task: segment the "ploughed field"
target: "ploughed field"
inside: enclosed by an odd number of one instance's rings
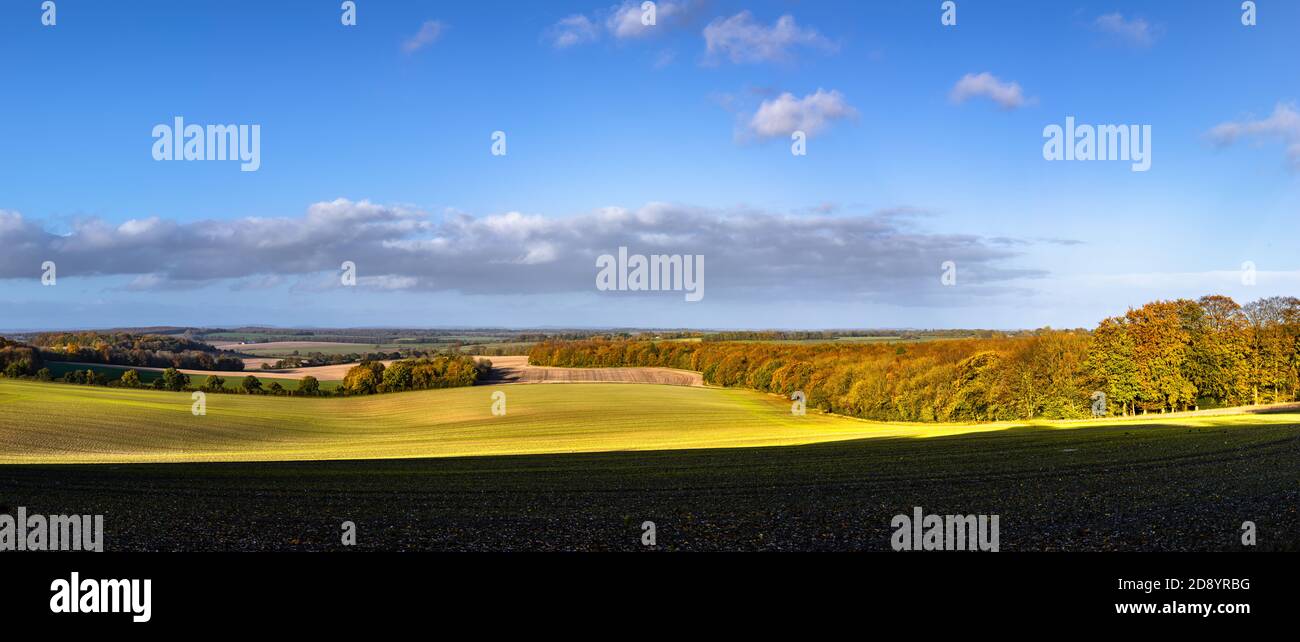
[[[792,418],[788,401],[747,391],[689,387],[592,384],[480,387],[342,399],[303,399],[208,395],[208,416],[193,417],[189,395],[0,380],[0,461],[37,464],[0,466],[0,514],[24,505],[30,513],[104,513],[108,550],[339,550],[339,524],[346,519],[358,524],[358,549],[640,550],[640,524],[655,521],[660,550],[888,550],[891,517],[920,506],[929,514],[999,514],[1002,550],[1239,550],[1242,521],[1256,522],[1260,549],[1297,549],[1300,534],[1300,414],[1290,413],[1151,418],[1121,421],[950,426],[875,423],[814,414]],[[491,415],[493,391],[507,392],[507,416]],[[218,460],[244,462],[145,464],[123,462]],[[110,465],[51,465],[90,461],[118,462]],[[353,461],[264,461],[347,458]]]
[[[690,386],[704,386],[702,373],[697,372],[655,367],[571,368],[537,366],[529,365],[527,356],[488,357],[492,364],[492,371],[484,383],[630,383]]]

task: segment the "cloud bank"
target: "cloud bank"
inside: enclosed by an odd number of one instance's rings
[[[67,234],[54,234],[18,213],[0,210],[0,245],[11,250],[0,256],[0,279],[39,279],[42,261],[56,261],[60,281],[92,276],[131,277],[126,290],[175,290],[222,283],[235,291],[286,286],[322,290],[342,287],[337,276],[344,260],[357,264],[358,287],[392,291],[451,291],[467,294],[506,295],[594,292],[595,258],[623,247],[641,254],[703,254],[706,258],[709,297],[761,300],[808,296],[841,300],[876,300],[905,305],[920,304],[930,297],[967,297],[1008,291],[1007,281],[1044,276],[1042,272],[1007,266],[1028,244],[961,234],[932,234],[918,228],[918,212],[909,207],[858,215],[793,215],[741,209],[720,210],[653,202],[637,209],[611,207],[569,217],[551,217],[515,212],[479,217],[456,213],[436,216],[405,208],[341,199],[311,205],[303,216],[181,222],[156,218],[134,219],[115,226],[97,218],[75,222]],[[942,288],[939,279],[944,261],[958,264],[962,288]]]

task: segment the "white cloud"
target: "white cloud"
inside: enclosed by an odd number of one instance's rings
[[[706,43],[708,60],[715,61],[722,57],[735,63],[777,62],[791,59],[791,50],[797,47],[808,47],[832,52],[838,48],[814,29],[799,27],[791,15],[783,15],[770,28],[758,22],[748,10],[727,18],[718,18],[705,27],[703,33]]]
[[[563,18],[547,30],[546,38],[555,48],[565,48],[596,41],[606,34],[617,40],[628,40],[641,39],[677,28],[687,23],[689,18],[697,4],[695,0],[662,0],[656,4],[655,25],[643,24],[642,0],[625,0],[622,4],[589,15],[575,14]]]
[[[629,39],[642,38],[662,30],[680,25],[694,6],[689,2],[676,2],[669,0],[660,0],[656,5],[654,25],[643,25],[642,0],[627,0],[622,5],[612,8],[605,22],[608,32],[614,37],[620,39]]]
[[[857,111],[849,105],[840,92],[819,90],[800,99],[787,92],[773,99],[763,101],[748,123],[748,131],[760,138],[787,137],[795,131],[802,131],[809,136],[813,136],[825,130],[833,121],[857,117]]]
[[[1209,133],[1210,139],[1220,146],[1230,145],[1243,138],[1252,138],[1261,142],[1277,142],[1285,146],[1288,157],[1293,165],[1300,168],[1300,113],[1294,104],[1278,103],[1270,117],[1262,119],[1251,118],[1239,121],[1228,121],[1215,126]]]
[[[441,22],[431,20],[423,23],[419,31],[413,36],[404,41],[402,45],[403,51],[408,54],[413,53],[437,41],[440,37],[445,27]]]
[[[564,18],[551,27],[548,33],[548,38],[553,46],[557,48],[566,48],[596,40],[598,36],[597,27],[589,18],[580,14],[575,14]]]
[[[1155,40],[1157,30],[1143,18],[1126,19],[1122,14],[1117,12],[1100,16],[1094,21],[1094,26],[1098,29],[1113,36],[1123,42],[1134,46],[1143,47],[1151,46]]]
[[[999,104],[1003,109],[1013,109],[1023,106],[1026,101],[1021,86],[1015,82],[1005,82],[988,72],[977,74],[967,73],[955,84],[950,93],[950,99],[955,103],[960,104],[973,97],[985,97]]]

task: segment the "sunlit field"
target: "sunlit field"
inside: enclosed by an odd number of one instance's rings
[[[922,424],[873,422],[811,412],[804,416],[791,415],[789,401],[745,390],[652,385],[588,384],[487,386],[346,398],[297,398],[211,394],[206,396],[206,415],[195,416],[190,394],[0,380],[0,463],[83,463],[280,461],[409,458],[786,446],[871,438],[929,438],[1033,426],[1031,432],[1086,429],[1110,425],[1140,427],[1152,425],[1249,430],[1251,426],[1300,424],[1300,414],[1290,413],[1129,419],[1074,422],[1009,422],[986,424]],[[498,390],[507,392],[505,416],[493,416],[491,394]]]

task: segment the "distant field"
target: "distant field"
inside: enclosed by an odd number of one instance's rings
[[[261,356],[275,357],[292,355],[296,350],[301,356],[314,352],[330,355],[384,351],[396,351],[401,349],[434,346],[438,344],[373,344],[326,342],[292,341],[242,344],[235,342],[215,341],[211,344],[220,349]]]
[[[292,356],[295,352],[303,356],[316,351],[325,355],[362,354],[373,352],[395,352],[403,350],[436,351],[451,350],[453,338],[445,342],[412,342],[403,341],[377,344],[306,341],[289,341],[241,344],[237,342],[211,340],[211,344],[218,348],[263,357],[281,357]],[[475,342],[467,339],[461,342],[462,348],[467,348],[472,345],[478,345],[488,349],[501,348],[516,350],[526,349],[534,344],[525,342]]]
[[[1152,424],[1221,429],[1299,423],[1296,413],[1233,416],[1132,419],[1126,421],[1005,423],[976,425],[879,423],[814,413],[801,417],[791,416],[787,400],[744,390],[671,386],[600,384],[487,386],[351,398],[311,399],[232,395],[208,396],[207,417],[192,416],[190,394],[0,380],[0,463],[51,463],[308,460],[394,458],[778,446],[867,438],[931,437],[999,431],[1030,425],[1053,431],[1116,424],[1137,430]],[[491,415],[492,391],[507,391],[507,416]]]

